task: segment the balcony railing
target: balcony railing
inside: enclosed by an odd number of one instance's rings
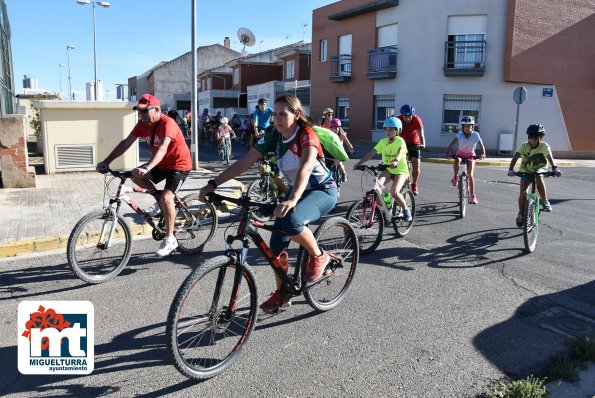
[[[387,79],[396,77],[397,67],[397,46],[387,46],[385,47],[381,47],[376,49],[368,50],[368,66],[367,77],[370,79]]]
[[[342,82],[349,81],[351,77],[351,55],[345,54],[334,56],[330,57],[331,65],[331,69],[330,82]]]
[[[485,53],[486,41],[447,41],[445,44],[445,54],[443,71],[445,76],[482,76],[485,71]]]

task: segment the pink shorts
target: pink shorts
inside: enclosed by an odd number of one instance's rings
[[[476,156],[476,154],[474,151],[470,153],[468,153],[460,151],[456,150],[458,151],[455,154],[455,156],[463,157],[467,157]],[[469,162],[475,162],[475,159],[471,158],[466,160]]]

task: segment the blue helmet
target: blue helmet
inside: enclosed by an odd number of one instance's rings
[[[408,104],[404,104],[400,109],[400,113],[403,115],[414,115],[415,113],[415,109],[412,105]]]
[[[389,128],[402,129],[402,125],[401,121],[397,118],[393,116],[386,119],[384,123],[383,128]]]

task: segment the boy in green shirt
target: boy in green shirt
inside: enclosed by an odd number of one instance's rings
[[[558,178],[562,174],[558,169],[553,158],[550,147],[543,139],[545,134],[545,130],[543,126],[539,124],[532,124],[527,128],[528,142],[521,144],[514,155],[509,166],[508,175],[515,176],[514,166],[519,158],[521,158],[521,163],[519,171],[525,173],[533,173],[547,171],[547,162],[549,162],[553,171]],[[523,213],[525,206],[525,194],[532,180],[531,176],[521,176],[520,191],[518,202],[519,212],[516,219],[516,223],[519,228],[523,226]],[[535,175],[538,192],[543,202],[543,211],[550,212],[552,208],[547,196],[547,192],[542,175]]]
[[[403,220],[407,222],[412,221],[413,217],[400,191],[409,175],[409,171],[406,160],[407,150],[407,146],[404,140],[398,136],[402,130],[402,123],[397,117],[391,117],[385,120],[383,125],[386,137],[382,139],[365,155],[354,165],[354,171],[360,165],[373,158],[376,154],[380,154],[382,158],[381,164],[391,166],[387,170],[383,171],[379,178],[379,183],[384,185],[384,181],[388,178],[393,181],[390,191],[390,193],[393,198],[403,210]]]

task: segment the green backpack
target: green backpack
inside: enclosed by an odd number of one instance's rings
[[[338,135],[331,131],[325,128],[318,126],[314,126],[313,128],[317,135],[322,145],[325,158],[333,159],[341,161],[345,161],[349,159],[348,155],[345,150],[343,144],[340,140]]]

